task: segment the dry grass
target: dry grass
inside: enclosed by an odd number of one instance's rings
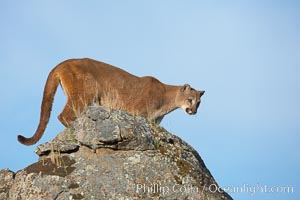
[[[121,98],[119,92],[115,89],[110,86],[105,86],[103,92],[101,99],[100,105],[101,105],[105,106],[108,110],[110,112],[114,110],[119,110],[128,111],[128,110],[125,105],[121,100]]]

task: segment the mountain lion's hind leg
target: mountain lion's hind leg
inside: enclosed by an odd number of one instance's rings
[[[67,127],[71,126],[73,122],[76,118],[76,115],[79,111],[72,106],[72,104],[68,101],[60,115],[59,114],[58,118],[62,124],[66,127]]]

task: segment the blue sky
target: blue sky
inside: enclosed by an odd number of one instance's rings
[[[36,161],[37,157],[33,152],[36,146],[28,147],[19,144],[15,138],[19,133],[30,137],[34,132],[38,123],[43,88],[48,74],[53,67],[65,59],[87,57],[113,64],[139,76],[151,75],[168,84],[180,85],[187,83],[198,89],[206,90],[197,116],[188,116],[179,109],[165,117],[162,124],[166,129],[179,136],[193,146],[200,154],[214,177],[222,187],[263,186],[291,186],[295,192],[258,192],[254,194],[247,192],[232,192],[231,196],[237,199],[299,199],[300,162],[298,153],[300,138],[300,79],[300,2],[295,0],[277,1],[259,0],[247,1],[200,1],[196,0],[180,1],[171,0],[161,1],[156,0],[146,1],[137,0],[119,1],[30,1],[0,1],[0,87],[1,91],[0,106],[1,141],[0,150],[0,169],[7,168],[17,171]],[[56,117],[63,108],[65,101],[64,93],[59,89],[56,96],[50,122],[44,136],[39,144],[54,138],[63,127]]]

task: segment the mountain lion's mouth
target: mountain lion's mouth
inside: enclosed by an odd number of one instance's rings
[[[186,110],[185,110],[187,114],[192,115],[196,113],[194,112],[193,112],[191,108],[186,108]]]

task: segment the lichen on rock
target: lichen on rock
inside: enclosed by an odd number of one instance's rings
[[[109,111],[98,105],[87,107],[70,128],[66,129],[60,133],[51,141],[38,146],[35,152],[39,155],[39,161],[15,173],[5,170],[0,171],[0,199],[199,199],[203,200],[210,199],[232,199],[229,195],[222,191],[210,191],[210,186],[219,187],[199,155],[192,147],[178,137],[168,132],[161,127],[142,117],[131,115],[123,111]],[[1,186],[8,182],[7,186]]]

